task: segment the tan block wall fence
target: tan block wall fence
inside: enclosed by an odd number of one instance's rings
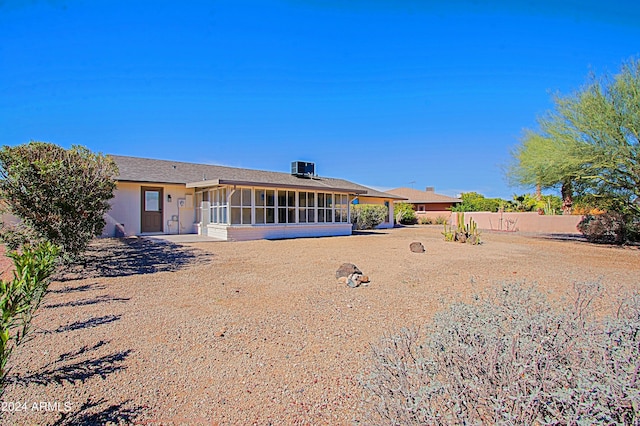
[[[467,224],[471,218],[477,223],[479,229],[484,230],[511,231],[555,234],[553,233],[566,234],[579,234],[577,227],[583,216],[579,215],[541,215],[535,212],[525,212],[521,213],[511,212],[499,212],[495,213],[487,212],[464,212],[464,219]],[[457,216],[454,212],[451,216],[451,222],[453,226],[457,226]]]

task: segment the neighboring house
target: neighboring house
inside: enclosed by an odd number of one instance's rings
[[[418,190],[410,188],[402,187],[387,191],[388,193],[405,198],[407,202],[413,205],[418,218],[425,217],[429,217],[435,220],[439,216],[449,217],[451,213],[451,208],[457,204],[462,203],[461,199],[451,197],[435,193],[434,187],[427,187],[425,191]]]
[[[111,155],[118,167],[117,185],[111,211],[106,215],[107,224],[104,236],[124,235],[196,233],[226,240],[245,240],[347,235],[351,235],[350,206],[356,197],[361,203],[384,204],[389,208],[388,218],[380,227],[393,227],[393,202],[403,197],[374,190],[345,180],[314,176],[312,169],[303,169],[311,163],[295,163],[304,167],[287,173]]]

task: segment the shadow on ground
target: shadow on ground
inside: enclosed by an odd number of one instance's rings
[[[195,263],[209,263],[213,255],[204,251],[160,240],[133,237],[118,239],[114,238],[96,239],[89,247],[82,261],[71,265],[56,278],[59,281],[67,281],[80,279],[104,277],[118,277],[169,271],[176,271]]]
[[[63,326],[58,327],[54,332],[58,333],[77,330],[97,327],[101,325],[111,323],[117,321],[121,318],[121,315],[107,315],[100,317],[92,317],[84,321],[79,321]]]
[[[352,232],[352,236],[376,235],[386,235],[389,233],[384,231],[376,230],[353,230]]]
[[[67,286],[61,289],[47,291],[50,293],[58,294],[73,293],[78,293],[93,290],[101,290],[107,287],[104,285],[98,285],[97,283],[88,284],[82,285],[75,287]]]
[[[45,305],[44,308],[51,309],[49,308],[70,307],[85,306],[98,304],[102,303],[119,302],[124,302],[130,300],[129,298],[124,298],[116,297],[108,295],[102,295],[92,298],[88,299],[74,300],[62,303]]]
[[[554,233],[544,233],[540,234],[532,234],[536,238],[560,241],[572,241],[587,242],[587,239],[581,234]]]
[[[136,419],[142,412],[142,407],[133,407],[130,400],[117,404],[112,404],[103,409],[102,407],[107,401],[104,399],[96,399],[89,398],[79,407],[73,407],[71,411],[62,413],[60,418],[53,424],[57,426],[70,425],[89,425],[120,424],[134,424]]]
[[[83,383],[91,378],[98,376],[104,379],[109,375],[125,369],[124,362],[126,358],[130,355],[131,350],[120,351],[106,355],[93,358],[91,353],[98,350],[109,343],[104,341],[100,341],[91,347],[85,346],[76,351],[65,353],[60,355],[57,360],[46,365],[36,373],[21,375],[16,375],[9,378],[10,382],[20,385],[26,385],[33,383],[40,385],[46,385],[50,383],[56,383],[61,384],[65,382],[72,383]],[[89,359],[82,359],[89,355]]]

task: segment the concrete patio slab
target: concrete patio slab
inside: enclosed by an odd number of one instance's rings
[[[221,242],[225,240],[207,236],[195,234],[173,234],[169,235],[144,235],[145,238],[160,240],[169,242],[177,244],[189,243],[212,242]]]

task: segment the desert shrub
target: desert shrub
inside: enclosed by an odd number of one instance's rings
[[[433,218],[425,216],[422,216],[418,218],[418,224],[423,225],[430,225],[434,223],[434,222]]]
[[[403,202],[399,202],[394,204],[394,210],[396,221],[396,223],[405,224],[415,224],[417,221],[416,213],[412,204]]]
[[[596,215],[587,214],[578,224],[578,229],[590,242],[599,243],[622,244],[627,242],[640,240],[640,223],[631,216],[616,212],[608,212]]]
[[[448,218],[446,216],[440,215],[436,217],[435,222],[435,223],[439,225],[443,225],[447,223],[448,222]]]
[[[24,247],[21,252],[11,252],[7,255],[12,258],[15,267],[12,280],[6,281],[0,279],[0,394],[2,391],[7,372],[7,362],[14,348],[24,342],[29,333],[32,318],[39,307],[48,289],[50,275],[54,272],[57,263],[59,248],[48,242],[44,242],[35,247]]]
[[[593,307],[603,290],[596,284],[576,284],[576,296],[569,306],[554,306],[545,295],[532,286],[511,283],[476,297],[472,303],[456,303],[434,317],[433,321],[423,329],[406,329],[395,335],[387,336],[372,348],[372,362],[367,376],[362,379],[369,416],[366,424],[441,425],[497,424],[506,425],[557,424],[638,424],[640,418],[640,294],[636,293],[619,305],[616,315],[597,319]]]
[[[367,204],[358,204],[352,206],[351,215],[351,222],[355,225],[355,229],[363,230],[364,229],[374,229],[386,219],[389,213],[387,207],[383,205]]]
[[[84,147],[75,146],[68,150],[50,143],[32,142],[12,147],[4,146],[0,151],[0,197],[4,202],[5,211],[19,218],[21,222],[17,227],[6,223],[0,228],[0,237],[13,250],[25,244],[36,244],[42,241],[49,241],[60,247],[68,259],[80,254],[94,236],[100,235],[105,224],[103,216],[110,208],[108,200],[112,198],[115,187],[114,175],[118,172],[111,158],[98,154],[94,154]]]

